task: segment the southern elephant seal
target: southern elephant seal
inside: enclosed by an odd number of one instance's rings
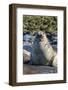
[[[32,64],[37,65],[49,65],[57,67],[57,54],[54,50],[50,44],[46,35],[47,34],[41,31],[40,31],[36,33],[33,43],[32,48],[33,46],[32,60]]]

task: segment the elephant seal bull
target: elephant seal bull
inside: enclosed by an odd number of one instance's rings
[[[41,31],[40,31],[36,33],[33,43],[32,48],[33,46],[32,60],[32,64],[37,65],[50,65],[56,67],[57,67],[57,54],[52,47],[49,42],[47,37],[45,33]]]

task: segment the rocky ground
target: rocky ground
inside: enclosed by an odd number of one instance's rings
[[[44,74],[53,73],[57,73],[57,68],[56,67],[44,66],[38,66],[32,65],[24,64],[23,69],[23,74]]]

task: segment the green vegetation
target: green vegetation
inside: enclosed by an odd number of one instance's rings
[[[23,28],[24,32],[29,31],[31,33],[35,32],[36,31],[42,30],[43,31],[52,32],[56,32],[57,30],[57,17],[55,16],[39,16],[35,15],[37,16],[33,15],[24,15],[23,18]]]

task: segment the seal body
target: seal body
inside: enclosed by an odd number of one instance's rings
[[[47,38],[45,33],[41,31],[39,31],[39,33],[38,31],[36,35],[32,46],[33,46],[32,60],[32,64],[39,65],[51,65],[57,67],[57,54],[53,49],[48,40],[48,38]]]

